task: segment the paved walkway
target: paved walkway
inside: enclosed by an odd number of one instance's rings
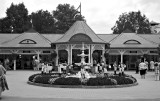
[[[112,88],[94,89],[66,88],[59,88],[41,87],[32,85],[28,85],[27,82],[29,76],[33,74],[38,73],[37,71],[8,71],[7,74],[7,79],[10,90],[6,91],[2,93],[2,101],[50,101],[97,101],[126,101],[153,101],[160,101],[160,81],[155,81],[154,78],[154,72],[148,72],[146,76],[146,79],[141,79],[139,74],[135,74],[135,72],[133,71],[127,71],[126,73],[131,75],[135,77],[137,80],[139,84],[139,85],[131,87],[119,88]]]

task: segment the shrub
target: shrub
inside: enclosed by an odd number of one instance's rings
[[[97,78],[90,78],[87,83],[88,86],[97,86],[110,85],[116,85],[116,81],[106,77],[103,78],[99,77]]]
[[[41,73],[39,73],[31,75],[28,79],[28,81],[33,82],[33,79],[37,76],[38,76],[42,75],[43,76]],[[60,76],[62,74],[58,73],[48,73],[44,75],[53,76]]]
[[[133,84],[134,83],[133,80],[132,81],[129,77],[119,76],[111,76],[109,77],[116,80],[118,85],[129,84]]]
[[[33,82],[33,78],[34,80],[35,76],[40,75],[42,74],[37,73],[39,74],[34,74],[29,77],[28,80],[28,81]]]
[[[54,81],[54,84],[57,85],[81,85],[81,82],[79,78],[75,78],[71,77],[65,78],[61,77],[63,78],[59,78]]]
[[[44,75],[40,75],[35,78],[34,79],[36,80],[32,80],[36,83],[49,84],[49,79],[54,78],[57,76]]]

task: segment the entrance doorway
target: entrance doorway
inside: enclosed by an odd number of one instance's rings
[[[16,64],[16,69],[33,69],[33,63],[32,65],[33,61],[33,56],[35,55],[18,55],[16,61],[17,59]]]

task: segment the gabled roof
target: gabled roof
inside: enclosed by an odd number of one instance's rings
[[[19,46],[19,48],[24,47],[32,48],[32,47],[36,48],[37,47],[51,47],[50,43],[51,45],[51,42],[49,40],[42,35],[32,29],[31,29],[28,31],[23,33],[18,36],[11,39],[2,43],[1,43],[0,47],[6,47],[6,48],[10,47],[14,47],[18,48]],[[20,43],[23,42],[24,40],[24,43],[26,39],[27,40],[31,42],[33,44]]]
[[[142,37],[138,34],[134,33],[123,33],[119,35],[112,40],[110,42],[110,47],[113,48],[157,48],[158,46],[158,44],[150,41]]]
[[[93,43],[107,43],[105,41],[98,37],[92,29],[83,21],[76,21],[70,28],[60,39],[53,43],[68,43],[72,36],[76,35],[77,34],[81,34],[79,33],[86,35],[90,37]]]

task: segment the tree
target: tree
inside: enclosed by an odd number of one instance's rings
[[[13,30],[10,24],[10,22],[8,18],[6,17],[1,19],[0,20],[0,33],[11,33]]]
[[[26,29],[27,31],[26,25],[29,21],[28,12],[27,8],[24,7],[26,6],[22,3],[21,3],[17,5],[15,5],[12,3],[10,7],[7,9],[6,14],[7,15],[6,20],[7,18],[6,22],[9,24],[6,26],[4,26],[8,28],[4,29],[4,31],[9,30],[13,32],[14,33],[21,33],[25,31]]]
[[[49,13],[46,9],[46,11],[40,10],[35,13],[33,13],[32,12],[31,17],[33,23],[34,29],[40,33],[55,33],[55,21],[53,17],[50,12]]]
[[[132,12],[134,11],[127,13],[123,13],[123,14],[119,16],[119,18],[116,22],[115,26],[112,28],[113,32],[113,34],[119,34],[123,32],[124,30],[128,29],[139,34],[149,34],[151,33],[149,21],[144,14],[143,16],[140,11],[136,12]]]
[[[74,22],[78,20],[84,20],[84,17],[80,15],[77,15],[80,13],[73,7],[75,6],[71,6],[68,4],[59,4],[56,9],[57,10],[53,11],[53,15],[56,20],[56,25],[55,23],[56,27],[56,33],[65,33],[71,26],[71,24],[72,26]]]

